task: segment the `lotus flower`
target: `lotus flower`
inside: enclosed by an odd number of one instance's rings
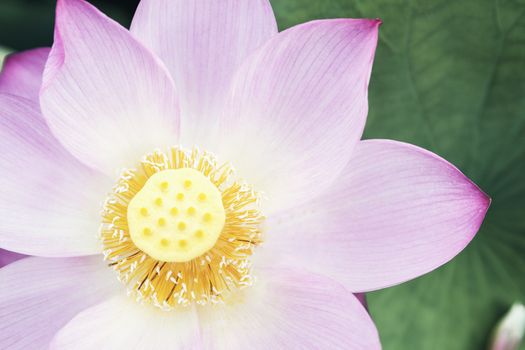
[[[491,343],[490,350],[518,350],[522,341],[525,331],[525,306],[519,302],[515,302],[510,309],[499,322],[494,331]]]
[[[31,255],[0,269],[0,348],[107,349],[380,349],[378,334],[368,313],[353,294],[391,286],[427,273],[455,257],[479,230],[490,199],[455,167],[433,153],[405,143],[387,140],[361,140],[368,110],[367,93],[380,20],[358,19],[323,20],[306,23],[278,33],[269,1],[142,0],[128,31],[82,0],[58,0],[54,46],[9,56],[0,78],[0,168],[2,172],[0,248]]]

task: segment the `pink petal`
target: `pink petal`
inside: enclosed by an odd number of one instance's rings
[[[209,135],[219,116],[234,71],[251,52],[277,33],[276,23],[270,4],[267,0],[242,0],[203,1],[193,0],[178,1],[166,0],[142,0],[133,20],[131,32],[162,59],[170,70],[180,94],[183,145],[191,146],[198,143],[201,147],[208,143]]]
[[[359,142],[346,169],[328,192],[320,198],[313,199],[310,203],[269,219],[265,251],[289,257],[285,263],[301,266],[337,279],[353,292],[370,291],[398,284],[426,273],[444,264],[461,252],[478,231],[491,201],[481,190],[450,163],[430,152],[408,144],[386,140],[371,140]]]
[[[116,280],[111,270],[103,264],[103,259],[99,256],[94,257],[52,259],[30,257],[11,264],[0,270],[0,279],[2,288],[0,288],[0,349],[47,349],[50,342],[57,331],[73,317],[82,310],[110,297],[120,289],[121,285]]]
[[[82,164],[65,150],[52,135],[40,114],[35,103],[20,97],[0,94],[0,171],[2,175],[0,197],[0,247],[13,251],[32,255],[53,256],[71,256],[97,253],[101,251],[96,237],[100,221],[100,207],[105,193],[111,189],[112,180]]]
[[[0,74],[0,93],[8,93],[27,98],[33,101],[38,102],[44,67],[50,50],[49,48],[39,48],[9,55],[5,60],[3,68]]]
[[[365,308],[368,309],[367,301],[366,297],[366,293],[355,293],[354,295]]]
[[[170,312],[163,311],[150,305],[140,305],[134,299],[124,296],[117,296],[98,305],[92,307],[82,312],[61,329],[55,337],[51,345],[51,349],[73,349],[77,350],[108,349],[201,349],[198,333],[198,324],[195,311],[191,308],[177,310]]]
[[[9,264],[13,262],[21,259],[25,257],[25,255],[20,254],[6,250],[0,249],[0,268]]]
[[[267,213],[299,204],[325,189],[336,178],[347,162],[354,146],[361,137],[367,114],[367,91],[380,21],[376,20],[338,19],[311,22],[294,27],[277,35],[250,57],[237,74],[234,80],[229,103],[221,121],[223,149],[219,153],[222,158],[232,162],[242,176],[266,194],[271,201]]]
[[[41,94],[42,111],[55,135],[73,154],[87,164],[112,175],[125,166],[134,166],[141,157],[155,148],[178,143],[178,108],[173,82],[160,61],[130,35],[128,31],[83,0],[59,0],[57,7],[55,40],[45,69]]]
[[[242,298],[229,304],[200,309],[201,331],[205,349],[239,350],[244,349],[262,350],[271,349],[362,349],[370,350],[380,349],[379,338],[375,327],[367,312],[353,294],[332,280],[307,273],[287,270],[263,270],[258,273],[256,286],[245,289]]]

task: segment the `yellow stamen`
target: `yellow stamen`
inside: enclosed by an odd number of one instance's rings
[[[202,304],[221,302],[230,291],[251,285],[250,258],[254,247],[261,243],[260,225],[263,219],[258,209],[258,194],[249,186],[237,180],[230,165],[219,165],[211,154],[197,150],[187,151],[180,148],[171,148],[169,155],[159,151],[146,155],[138,168],[124,172],[104,206],[101,234],[105,257],[117,272],[121,280],[128,284],[131,292],[138,300],[144,300],[166,309],[195,303]]]

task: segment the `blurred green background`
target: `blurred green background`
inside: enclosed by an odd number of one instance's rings
[[[515,300],[525,301],[525,0],[272,0],[281,30],[315,18],[356,17],[382,18],[383,22],[370,89],[370,111],[365,138],[390,138],[410,142],[432,150],[454,163],[492,197],[493,203],[482,229],[469,247],[450,263],[432,273],[400,286],[369,294],[370,310],[379,328],[384,348],[388,350],[424,349],[455,350],[485,349],[492,328]],[[0,0],[0,46],[18,50],[51,44],[55,0]],[[127,26],[138,1],[92,0],[100,9]]]

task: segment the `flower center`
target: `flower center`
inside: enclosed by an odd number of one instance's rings
[[[211,154],[194,149],[171,148],[167,154],[159,151],[146,155],[137,168],[124,171],[104,204],[100,236],[104,249],[104,257],[117,272],[119,279],[128,285],[129,292],[140,302],[149,302],[164,309],[194,304],[220,303],[224,301],[233,290],[250,286],[252,282],[250,258],[255,247],[261,243],[260,225],[263,219],[259,211],[258,194],[249,186],[236,177],[231,166],[227,164],[219,164]]]
[[[144,186],[133,198],[129,204],[127,214],[130,236],[135,245],[150,256],[160,261],[169,262],[187,262],[203,254],[214,246],[223,228],[225,221],[225,213],[220,192],[207,177],[198,171],[190,168],[183,168],[160,171],[148,179]]]

